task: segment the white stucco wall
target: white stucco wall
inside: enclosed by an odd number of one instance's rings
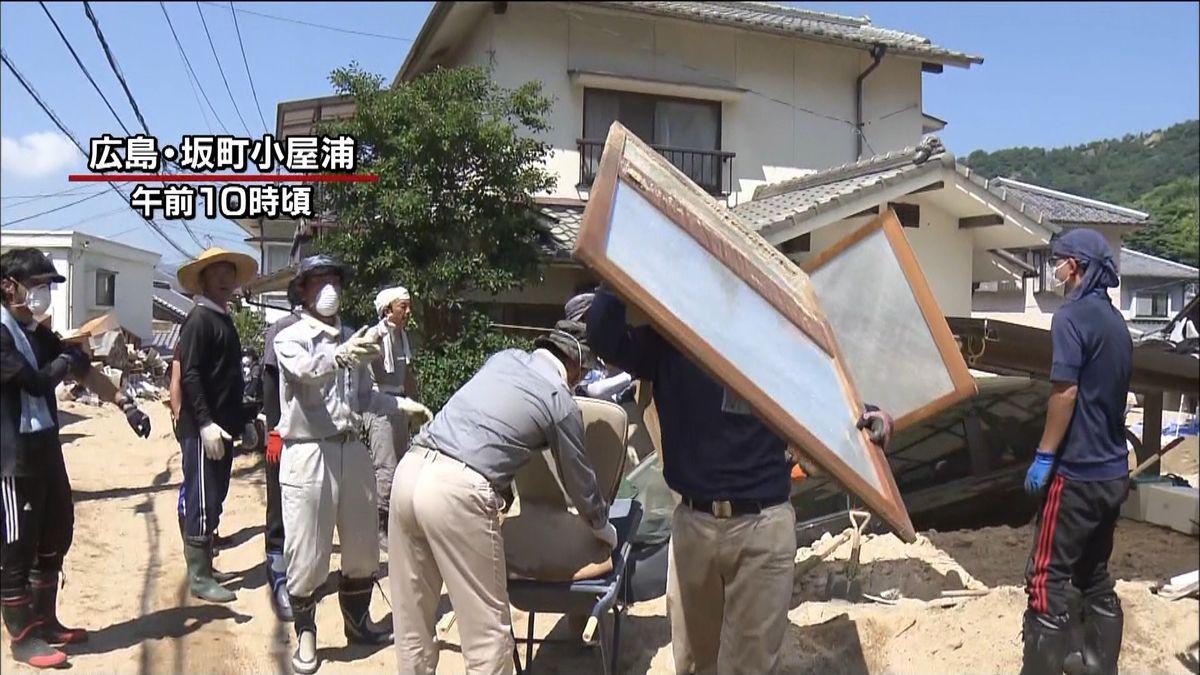
[[[542,81],[544,93],[556,100],[545,139],[555,150],[548,166],[559,178],[552,195],[578,198],[579,161],[576,142],[583,130],[583,87],[572,83],[567,70],[598,71],[626,76],[751,89],[736,101],[722,103],[722,149],[736,153],[733,163],[733,189],[752,190],[754,185],[781,171],[824,168],[854,161],[854,80],[871,62],[866,51],[666,19],[631,17],[550,3],[510,3],[504,15],[486,12],[453,60],[455,64],[492,65],[497,83],[511,87],[532,80]],[[921,134],[921,71],[919,61],[887,57],[866,82],[864,90],[865,156],[899,149],[917,143]],[[749,191],[730,200],[749,198]]]

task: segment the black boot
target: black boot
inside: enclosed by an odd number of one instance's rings
[[[316,599],[312,596],[303,597],[289,596],[290,603],[294,619],[294,627],[297,638],[298,646],[292,657],[292,664],[294,672],[303,675],[309,675],[316,672],[319,666],[316,645],[316,630],[315,615]]]
[[[37,668],[51,668],[63,665],[67,660],[67,655],[47,643],[40,634],[41,623],[34,614],[32,597],[28,593],[22,596],[3,599],[0,611],[12,641],[11,646],[13,659]]]
[[[270,586],[272,606],[279,620],[283,622],[290,622],[294,619],[289,595],[286,588],[286,569],[282,553],[271,552],[267,554],[266,571],[268,581]]]
[[[1083,654],[1084,672],[1088,675],[1116,675],[1123,634],[1123,612],[1119,599],[1112,593],[1086,601],[1084,608],[1083,629],[1084,637]]]
[[[343,617],[346,638],[351,643],[374,645],[387,645],[393,643],[393,633],[390,627],[374,623],[370,618],[369,608],[374,580],[370,578],[360,579],[351,579],[343,577],[339,589],[339,600]]]
[[[1048,615],[1036,613],[1027,609],[1024,615],[1023,630],[1024,649],[1023,664],[1021,675],[1062,675],[1064,671],[1064,664],[1069,645],[1068,621],[1066,616],[1056,618]]]
[[[46,572],[34,570],[30,574],[30,583],[33,601],[33,608],[36,618],[42,622],[42,635],[49,644],[57,646],[61,645],[82,643],[88,641],[88,634],[85,629],[64,627],[57,618],[57,602],[60,574],[56,572]]]

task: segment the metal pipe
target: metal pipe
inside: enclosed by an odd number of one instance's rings
[[[855,136],[855,145],[856,149],[854,161],[860,160],[862,156],[863,144],[864,113],[863,108],[863,85],[865,80],[879,65],[886,52],[886,44],[875,44],[870,51],[873,61],[856,79]]]

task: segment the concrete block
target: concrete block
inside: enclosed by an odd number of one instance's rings
[[[1167,483],[1141,483],[1134,485],[1122,509],[1121,515],[1127,518],[1166,527],[1190,535],[1200,535],[1200,489],[1194,487],[1174,486]]]

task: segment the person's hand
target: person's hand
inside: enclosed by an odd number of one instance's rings
[[[872,405],[867,404],[863,413],[856,425],[856,429],[869,429],[869,436],[872,442],[884,448],[888,446],[894,426],[894,421],[887,413]]]
[[[610,523],[606,523],[603,527],[593,530],[593,535],[599,540],[605,544],[611,549],[615,549],[618,542],[618,537],[615,527]]]
[[[149,416],[138,408],[132,401],[125,401],[121,408],[125,415],[130,426],[139,437],[146,438],[150,435],[151,429],[151,422]]]
[[[1036,494],[1042,490],[1046,484],[1053,466],[1055,455],[1052,453],[1045,453],[1038,449],[1028,470],[1024,484],[1025,491],[1029,494]]]
[[[210,421],[200,429],[201,442],[205,454],[210,460],[217,461],[221,460],[224,456],[226,451],[225,442],[232,441],[231,435],[218,425]]]
[[[408,416],[408,425],[410,429],[419,428],[433,419],[433,414],[426,406],[407,397],[397,397],[398,408]]]
[[[283,447],[283,443],[281,435],[277,431],[273,430],[268,433],[268,439],[266,445],[266,459],[268,463],[275,464],[279,464]]]
[[[75,344],[64,346],[61,356],[66,359],[70,370],[75,371],[83,370],[89,367],[91,363],[90,358],[86,352]]]
[[[354,333],[348,340],[337,347],[335,351],[335,361],[340,368],[354,368],[366,361],[372,360],[380,355],[380,349],[377,336],[368,335],[371,326],[364,326]]]

